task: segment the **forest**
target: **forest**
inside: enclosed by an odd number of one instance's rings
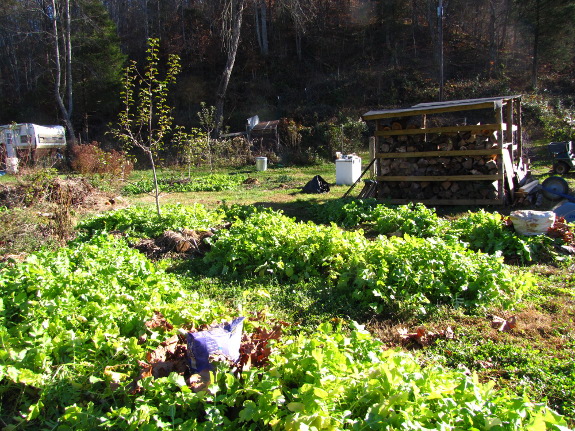
[[[65,124],[68,136],[80,142],[105,142],[114,147],[107,130],[118,117],[123,72],[129,60],[143,64],[149,38],[159,38],[161,59],[177,54],[183,67],[169,96],[175,123],[184,127],[197,127],[201,103],[216,107],[219,122],[215,132],[245,130],[246,119],[257,114],[262,121],[287,118],[306,126],[356,119],[367,110],[415,104],[423,102],[516,94],[525,94],[539,115],[543,106],[561,118],[569,115],[574,102],[575,4],[568,0],[201,0],[5,0],[0,15],[0,123]],[[528,132],[544,133],[540,127]]]

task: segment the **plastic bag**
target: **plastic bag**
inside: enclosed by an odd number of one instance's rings
[[[217,353],[222,353],[235,362],[239,359],[239,351],[242,335],[244,317],[238,317],[230,323],[226,323],[206,331],[192,332],[187,332],[187,352],[188,364],[192,373],[198,373],[203,371],[212,369],[209,359],[210,354]]]
[[[550,227],[554,224],[556,216],[553,211],[540,211],[523,210],[519,211],[510,212],[510,218],[517,233],[529,236],[545,234]]]
[[[302,192],[310,194],[315,193],[325,193],[330,191],[330,186],[321,176],[317,175],[303,187]]]

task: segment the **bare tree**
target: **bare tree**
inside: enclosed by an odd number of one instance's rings
[[[309,23],[315,18],[317,10],[316,0],[280,0],[279,8],[288,14],[294,24],[296,49],[296,55],[300,61],[302,58],[302,38],[305,34]]]
[[[254,0],[255,14],[254,12],[256,33],[259,47],[262,55],[267,56],[269,52],[267,17],[267,5],[266,0]]]
[[[222,34],[224,51],[227,53],[227,59],[225,67],[222,73],[216,95],[216,115],[215,119],[216,123],[215,134],[220,135],[223,125],[223,116],[226,93],[234,65],[239,44],[245,0],[223,0],[222,21]]]
[[[55,0],[51,0],[51,9],[47,11],[48,16],[52,22],[55,71],[55,76],[54,89],[56,100],[64,120],[69,137],[73,143],[75,139],[75,131],[72,123],[73,101],[72,53],[71,36],[71,27],[70,4],[69,0],[63,0],[60,9]],[[61,31],[59,24],[64,19],[63,29]],[[62,55],[60,49],[60,44],[62,44],[64,53]],[[62,66],[62,57],[64,61],[64,69]]]

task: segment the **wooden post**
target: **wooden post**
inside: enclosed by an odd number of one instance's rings
[[[517,142],[518,152],[520,160],[520,164],[524,162],[523,158],[524,156],[523,150],[522,135],[522,122],[521,115],[522,117],[521,104],[521,98],[517,98],[515,101],[516,108],[517,128]],[[525,169],[529,168],[525,165]]]
[[[502,129],[503,120],[503,116],[502,101],[497,101],[495,108],[495,119],[496,123],[500,126],[497,135],[499,148],[503,149],[504,137],[503,138],[504,133]],[[497,166],[500,179],[498,179],[498,199],[503,203],[505,195],[504,184],[504,171],[503,156],[497,158]]]
[[[437,9],[438,21],[438,34],[439,56],[439,102],[443,101],[444,83],[444,63],[443,40],[443,0],[439,0],[439,4]]]
[[[509,143],[513,143],[513,117],[514,103],[513,99],[511,99],[507,102],[505,111],[506,117],[506,125],[505,142]]]
[[[369,138],[369,154],[370,160],[371,160],[375,159],[376,149],[376,138],[377,137],[373,136]],[[370,174],[371,178],[372,178],[376,176],[376,170],[375,163],[371,166],[370,170]]]

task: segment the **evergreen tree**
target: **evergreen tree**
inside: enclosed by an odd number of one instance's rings
[[[574,29],[575,17],[575,3],[571,0],[516,0],[516,8],[520,23],[530,37],[532,60],[531,81],[534,88],[538,86],[538,74],[540,63],[549,62],[553,64],[555,69],[562,69],[566,67],[572,67],[573,56],[575,55],[575,33]]]
[[[119,109],[118,95],[121,89],[121,78],[126,59],[120,48],[120,41],[117,35],[116,28],[109,16],[107,11],[100,0],[82,0],[76,11],[77,15],[75,20],[72,41],[74,48],[73,66],[75,79],[75,87],[74,91],[78,115],[75,119],[76,123],[82,125],[81,135],[83,139],[89,141],[101,134],[101,128],[112,118],[116,115]]]

